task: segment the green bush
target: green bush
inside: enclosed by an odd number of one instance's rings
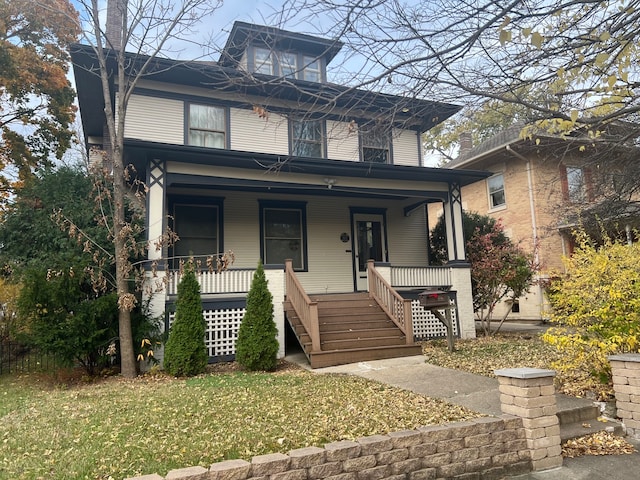
[[[202,311],[199,285],[196,278],[192,264],[186,266],[184,275],[178,286],[175,318],[171,328],[165,348],[164,361],[164,369],[173,376],[193,376],[204,372],[208,362],[208,357],[204,341],[205,331],[205,323]]]
[[[562,355],[562,360],[552,366],[567,375],[588,375],[604,383],[610,381],[610,367],[607,356],[611,354],[640,351],[640,244],[628,245],[608,239],[602,246],[594,246],[584,233],[579,238],[579,246],[570,258],[565,259],[565,273],[551,285],[547,292],[552,307],[551,320],[558,325],[548,330],[543,339],[557,348]]]
[[[272,296],[268,288],[262,262],[259,263],[253,278],[251,287],[247,297],[246,311],[240,326],[236,346],[236,361],[245,368],[252,371],[260,370],[265,371],[272,371],[276,369],[278,348],[277,329],[274,321]]]

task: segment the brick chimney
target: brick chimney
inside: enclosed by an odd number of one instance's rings
[[[472,136],[471,132],[462,132],[459,136],[459,157],[463,156],[470,151],[473,147],[473,143]]]
[[[127,0],[108,0],[107,5],[107,14],[105,27],[106,47],[118,50],[122,48],[124,26],[127,20]]]

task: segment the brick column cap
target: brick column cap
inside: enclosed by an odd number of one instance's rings
[[[640,363],[640,354],[638,353],[627,353],[629,354],[625,354],[611,355],[607,357],[611,361],[635,362],[636,362]]]
[[[494,370],[494,374],[497,376],[512,378],[523,379],[529,379],[547,377],[552,377],[556,375],[556,373],[554,370],[542,369],[531,368],[527,367],[521,368],[502,369]]]

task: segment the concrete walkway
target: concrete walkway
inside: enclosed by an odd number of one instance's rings
[[[401,388],[434,398],[439,398],[453,404],[463,406],[480,413],[496,416],[501,414],[497,379],[491,378],[427,364],[424,357],[416,356],[367,362],[315,369],[314,373],[338,373],[355,375]],[[520,480],[616,480],[640,478],[640,452],[630,455],[608,456],[586,456],[573,459],[565,459],[563,467],[551,471],[532,473],[511,478]],[[592,404],[589,400],[557,395],[559,409],[567,409],[577,405]],[[285,357],[286,360],[310,368],[304,354],[300,353]],[[635,441],[636,448],[640,450],[640,442]]]

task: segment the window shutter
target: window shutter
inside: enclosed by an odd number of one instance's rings
[[[565,201],[569,201],[569,189],[568,184],[567,171],[566,166],[562,165],[560,165],[559,170],[562,194]]]
[[[594,199],[594,189],[593,180],[592,169],[588,167],[583,168],[584,175],[584,179],[586,195],[587,201],[592,202]]]

